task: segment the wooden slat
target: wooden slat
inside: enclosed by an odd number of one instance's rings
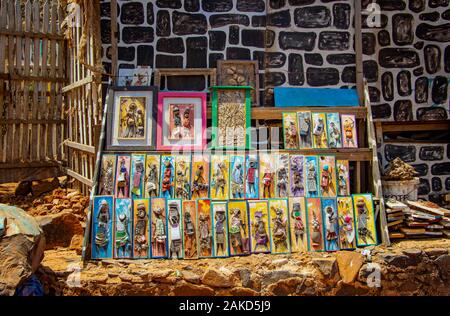
[[[67,82],[67,78],[59,78],[47,76],[26,75],[13,74],[7,73],[0,73],[0,79],[16,81],[33,81],[50,82],[65,83]],[[41,68],[38,63],[38,65],[37,69]]]
[[[66,170],[67,175],[74,178],[84,184],[90,187],[94,186],[93,185],[93,181],[85,177],[74,171],[70,169],[66,169],[65,172]]]
[[[443,121],[442,119],[438,121],[424,121],[419,122],[415,121],[407,122],[376,122],[377,126],[381,127],[383,133],[386,132],[410,132],[416,131],[414,132],[425,131],[446,131],[450,130],[450,120]]]
[[[64,143],[65,146],[87,153],[94,154],[96,153],[95,147],[70,141],[71,140],[65,140]]]
[[[79,88],[83,86],[91,83],[94,81],[94,77],[92,76],[88,76],[88,77],[73,83],[62,88],[62,92],[65,93],[66,93],[72,90]]]
[[[5,30],[0,30],[0,35],[17,37],[25,39],[49,39],[59,41],[65,41],[65,36],[63,35],[54,34],[50,34],[43,32],[35,32],[25,31]]]

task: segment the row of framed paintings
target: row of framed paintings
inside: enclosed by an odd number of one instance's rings
[[[184,201],[177,199],[154,198],[150,199],[116,199],[112,196],[94,196],[94,210],[92,252],[92,259],[119,258],[133,258],[140,259],[151,258],[190,259],[237,256],[261,253],[279,254],[312,251],[334,251],[378,244],[373,203],[371,194],[360,194],[351,196],[334,198],[299,198],[241,201],[237,200],[223,201],[214,201],[206,199]]]
[[[358,148],[357,132],[356,125],[356,119],[355,115],[349,114],[327,113],[303,111],[297,112],[282,112],[283,122],[284,148],[288,150],[306,149],[313,148]]]
[[[298,197],[327,197],[346,196],[350,195],[350,173],[349,160],[336,160],[334,155],[307,156],[284,153],[237,153],[233,155],[208,154],[178,155],[138,154],[103,154],[100,178],[97,195],[113,195],[118,198],[149,198],[154,197],[179,198],[185,200],[210,198],[214,200],[241,199],[260,199]]]

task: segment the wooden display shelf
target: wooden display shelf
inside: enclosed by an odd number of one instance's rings
[[[378,128],[381,127],[383,132],[395,132],[418,131],[429,131],[450,130],[450,120],[436,120],[432,121],[419,121],[397,122],[384,122],[376,121],[374,125]]]

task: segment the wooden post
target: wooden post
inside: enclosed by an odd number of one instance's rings
[[[110,3],[111,11],[111,65],[111,71],[113,82],[113,84],[115,84],[117,76],[118,76],[118,53],[117,32],[118,32],[117,25],[117,0],[111,0],[111,5]]]
[[[362,15],[361,10],[362,12],[361,0],[354,0],[355,20],[355,42],[356,64],[356,80],[358,95],[359,95],[360,105],[364,104],[364,83],[363,64],[363,60],[362,37]]]

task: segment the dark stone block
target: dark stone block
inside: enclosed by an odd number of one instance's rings
[[[365,32],[363,33],[362,34],[362,42],[363,54],[368,55],[373,55],[375,54],[376,40],[375,34],[371,33],[367,33]]]
[[[119,46],[118,49],[118,60],[121,61],[125,61],[130,62],[134,61],[135,57],[136,49],[133,47],[125,47]],[[106,54],[107,58],[110,59],[111,59],[111,47],[108,47]]]
[[[289,27],[291,24],[291,18],[290,11],[288,10],[282,10],[284,11],[279,11],[267,14],[267,24],[268,26],[279,27]]]
[[[211,15],[209,18],[209,23],[210,21],[211,28],[217,28],[232,24],[248,26],[250,25],[250,21],[247,15],[241,14],[214,14],[216,15]]]
[[[422,177],[427,175],[428,173],[428,169],[429,169],[427,164],[421,163],[423,164],[412,164],[411,166],[415,168],[416,172],[418,172],[418,176]]]
[[[445,47],[444,60],[445,67],[445,72],[450,73],[450,45],[447,45],[446,49]]]
[[[433,203],[440,205],[444,204],[444,195],[442,194],[429,194],[428,196],[428,200]]]
[[[414,146],[410,146],[396,145],[386,144],[385,147],[385,157],[387,162],[392,162],[395,158],[400,157],[403,161],[408,163],[413,162],[416,160],[416,147]]]
[[[378,63],[377,65],[376,61],[371,60],[368,60],[363,62],[363,69],[364,75],[367,80],[370,83],[379,81],[378,80]]]
[[[134,69],[135,67],[135,65],[133,64],[122,63],[118,65],[118,68],[121,69]]]
[[[206,88],[205,76],[180,76],[176,77],[168,76],[167,79],[167,88],[172,91],[202,91]]]
[[[111,30],[110,25],[111,27],[111,21],[108,19],[101,19],[100,21],[101,39],[103,44],[111,44]]]
[[[136,2],[132,2],[128,3],[124,3],[122,6],[121,18],[120,20],[122,24],[132,24],[136,25],[143,24],[145,19],[144,14],[144,8],[142,3]]]
[[[158,52],[162,52],[175,54],[179,54],[184,53],[185,49],[184,47],[184,43],[182,38],[159,38],[157,42],[156,48]]]
[[[157,12],[156,30],[156,34],[161,37],[166,36],[170,36],[171,32],[171,28],[170,15],[168,11],[164,10],[161,10]],[[175,19],[174,17],[174,21],[175,23]],[[182,34],[177,34],[180,35]]]
[[[348,29],[350,25],[351,21],[351,7],[349,4],[345,3],[338,3],[333,5],[333,25],[338,29]]]
[[[180,9],[182,6],[181,0],[157,0],[156,3],[156,5],[160,8],[161,8]]]
[[[441,14],[442,19],[446,20],[450,20],[450,9],[448,10],[447,10]]]
[[[424,73],[424,69],[423,67],[419,67],[413,70],[413,75],[417,77],[420,76],[422,76]]]
[[[153,5],[150,1],[148,4],[147,2],[147,23],[151,25],[152,24],[155,22],[154,13]]]
[[[389,32],[385,30],[381,30],[378,34],[378,41],[381,47],[382,46],[389,46],[391,43],[390,37],[390,33]]]
[[[434,175],[450,175],[450,162],[446,162],[442,163],[438,163],[434,164],[431,168],[431,174]]]
[[[346,32],[342,32],[324,31],[319,34],[319,49],[324,50],[333,50],[331,51],[348,50],[350,47],[350,33]]]
[[[240,40],[240,33],[239,26],[235,25],[233,25],[229,27],[229,43],[233,45],[238,45]]]
[[[425,66],[426,69],[429,74],[434,74],[440,71],[441,65],[441,52],[438,46],[434,45],[427,45],[424,50]]]
[[[286,82],[286,77],[284,73],[278,72],[266,72],[265,81],[265,85],[269,87],[281,86],[282,85]]]
[[[248,29],[244,29],[241,33],[242,39],[242,44],[245,46],[249,46],[253,47],[264,48],[265,46],[265,31],[263,30]]]
[[[406,7],[406,5],[404,1],[402,0],[394,0],[396,1],[388,0],[377,0],[377,5],[378,3],[382,11],[391,11],[404,10]]]
[[[316,66],[322,66],[324,61],[322,55],[317,53],[311,54],[307,53],[303,56],[305,57],[305,62],[308,64]]]
[[[103,67],[105,72],[107,73],[111,73],[111,69],[112,67],[111,63],[106,62],[102,62]],[[105,82],[109,81],[109,76],[107,75],[102,75],[102,81]],[[104,99],[105,101],[105,98]]]
[[[419,54],[415,51],[410,49],[404,48],[392,48],[384,48],[379,51],[379,62],[382,67],[387,68],[412,68],[416,67],[420,65],[420,59]]]
[[[373,118],[376,119],[388,119],[391,117],[392,113],[391,107],[389,104],[385,103],[386,104],[373,105],[371,106]]]
[[[217,62],[218,60],[222,60],[224,59],[224,55],[220,53],[210,53],[209,56],[209,68],[216,68],[217,66]]]
[[[251,23],[252,27],[266,27],[266,17],[265,15],[255,16],[257,15],[253,16],[252,15]]]
[[[300,6],[313,4],[316,1],[314,0],[289,0],[289,5],[294,6]]]
[[[192,14],[177,12],[179,11],[174,11],[172,14],[173,32],[177,35],[189,35],[193,34],[200,35],[206,34],[208,28],[207,23],[206,17],[202,14]]]
[[[186,68],[207,68],[207,50],[208,44],[207,37],[190,37],[186,39],[187,56],[186,59]]]
[[[445,188],[448,192],[450,189],[450,178],[446,178],[445,183]]]
[[[389,21],[389,19],[385,14],[381,14],[379,20],[379,25],[369,25],[369,22],[376,22],[372,20],[370,16],[363,14],[362,15],[362,28],[365,29],[385,29]]]
[[[409,9],[414,12],[417,13],[418,13],[424,10],[426,6],[425,0],[409,0]]]
[[[369,92],[369,96],[370,100],[372,103],[376,103],[380,102],[380,95],[381,93],[379,89],[375,87],[371,86],[368,87]]]
[[[269,3],[270,8],[275,9],[275,10],[283,8],[286,4],[286,0],[270,0]]]
[[[413,27],[413,21],[414,19],[412,15],[408,14],[395,14],[392,18],[392,31],[393,39],[394,43],[400,46],[412,44],[414,40]]]
[[[123,27],[123,32],[122,30],[123,38],[123,42],[127,44],[140,43],[148,43],[153,42],[154,38],[154,31],[152,27]]]
[[[109,2],[105,3],[101,3],[100,6],[100,17],[106,17],[110,18],[111,14],[111,7]],[[119,8],[119,5],[116,6]]]
[[[154,61],[154,47],[151,45],[141,45],[137,47],[137,66],[148,66],[153,67]]]
[[[203,11],[210,12],[226,12],[230,11],[233,7],[233,1],[231,0],[202,0],[202,7]]]
[[[313,87],[332,85],[333,86],[339,84],[339,71],[334,68],[318,68],[308,67],[306,74],[308,84]]]
[[[295,49],[299,50],[312,51],[314,48],[317,35],[313,32],[285,32],[283,31],[279,33],[279,42],[280,48],[284,50],[287,49]]]
[[[424,45],[424,42],[422,41],[417,41],[419,42],[414,43],[413,47],[414,45],[414,49],[415,47],[418,51],[419,50],[423,49]]]
[[[235,47],[227,47],[226,52],[227,59],[234,60],[249,60],[251,59],[250,50],[245,48]]]
[[[434,78],[432,88],[432,99],[435,104],[440,104],[446,102],[448,102],[448,79],[442,76],[438,76]]]
[[[184,0],[184,7],[185,11],[190,12],[198,12],[200,9],[200,0]]]
[[[427,195],[431,192],[429,180],[427,179],[419,178],[420,182],[418,188],[418,195]]]
[[[213,51],[221,51],[225,49],[226,43],[226,33],[222,31],[210,31],[208,32],[209,36],[209,49]]]
[[[327,7],[323,6],[313,6],[300,8],[295,9],[294,14],[294,21],[297,26],[303,28],[322,28],[327,27],[331,25],[331,12]]]
[[[350,54],[346,53],[348,54],[331,54],[326,57],[328,63],[335,65],[342,65],[355,64],[356,62],[356,55],[354,54]]]
[[[348,66],[343,69],[341,78],[342,82],[347,83],[356,83],[356,67],[352,66]]]
[[[424,146],[420,148],[419,154],[419,158],[424,161],[438,161],[443,159],[444,157],[444,147],[442,146]]]
[[[420,39],[428,41],[446,42],[450,42],[450,33],[449,31],[450,27],[450,23],[445,24],[437,25],[436,26],[424,23],[422,23],[417,26],[416,30],[416,34]]]
[[[394,107],[394,120],[397,121],[413,121],[412,102],[409,100],[399,100],[395,102]]]
[[[238,11],[245,12],[264,12],[265,10],[265,1],[263,0],[237,0],[237,4],[236,7]]]
[[[253,54],[253,60],[259,61],[258,62],[258,69],[261,70],[265,69],[265,54],[267,54],[263,51],[254,51]],[[263,80],[259,83],[264,82],[264,80]]]
[[[433,8],[444,7],[448,7],[449,5],[449,0],[429,0],[429,7]]]
[[[420,121],[442,120],[446,120],[448,117],[447,113],[445,109],[441,107],[423,107],[417,109],[417,119]]]
[[[437,22],[439,20],[440,16],[439,12],[431,12],[429,13],[424,13],[420,14],[419,19],[424,21]]]
[[[415,85],[415,102],[420,104],[421,103],[427,103],[428,99],[428,78],[424,77],[421,77],[416,80]]]
[[[265,44],[266,42],[266,48],[269,48],[273,46],[275,40],[276,34],[274,31],[266,29],[266,39]]]
[[[381,78],[381,82],[383,98],[387,101],[392,101],[394,98],[394,83],[393,74],[390,72],[384,72]]]
[[[266,67],[269,68],[278,68],[283,67],[286,62],[286,56],[284,53],[278,52],[268,52],[265,54],[266,58]]]
[[[183,56],[175,56],[163,55],[157,54],[156,57],[156,68],[183,68]]]
[[[408,96],[412,93],[411,86],[411,75],[409,71],[405,70],[404,71],[400,71],[397,76],[397,86],[398,94],[403,97]]]
[[[290,55],[289,53],[288,64],[289,62],[288,71],[288,75],[289,85],[295,86],[299,86],[303,85],[305,81],[304,72],[303,59],[301,55],[299,54],[291,53]]]

